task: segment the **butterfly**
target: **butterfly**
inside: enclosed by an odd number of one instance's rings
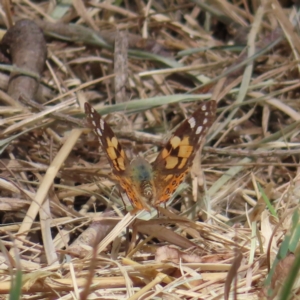
[[[85,102],[85,110],[89,127],[92,128],[97,137],[102,149],[106,154],[116,180],[127,195],[133,207],[135,212],[144,209],[150,212],[150,207],[157,207],[162,203],[166,203],[171,197],[178,187],[183,181],[193,163],[194,157],[204,141],[205,136],[215,120],[216,110],[216,101],[211,100],[201,104],[199,108],[176,129],[168,141],[158,155],[155,161],[151,165],[145,158],[138,156],[130,161],[126,155],[120,143],[111,128],[89,103]]]

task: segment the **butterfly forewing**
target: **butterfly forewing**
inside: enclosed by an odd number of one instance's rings
[[[96,112],[94,108],[88,103],[85,103],[85,110],[87,117],[88,122],[90,127],[91,127],[98,138],[101,147],[106,154],[111,165],[113,169],[113,173],[116,175],[120,175],[124,174],[129,163],[129,161],[126,155],[114,133],[111,128],[103,119],[100,114]]]
[[[183,180],[192,164],[192,163],[197,151],[201,146],[205,138],[205,136],[215,119],[216,111],[216,102],[212,100],[202,104],[196,111],[177,128],[158,156],[153,164],[153,168],[155,171],[155,181],[158,183],[157,188],[157,195],[155,205],[168,201],[172,194],[174,193],[178,186]]]

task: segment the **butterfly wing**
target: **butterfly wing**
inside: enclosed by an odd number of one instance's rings
[[[86,102],[85,105],[85,111],[90,128],[91,127],[98,138],[98,140],[102,149],[106,154],[109,162],[112,168],[115,175],[123,176],[126,172],[126,169],[129,164],[129,161],[117,138],[111,128],[104,120],[101,116],[90,104]]]
[[[88,103],[86,101],[85,106],[85,111],[90,128],[92,128],[97,137],[99,142],[102,149],[106,154],[113,171],[113,173],[121,186],[126,193],[134,208],[139,210],[144,209],[150,209],[147,207],[145,208],[144,205],[140,200],[134,184],[132,184],[131,179],[127,171],[130,164],[129,160],[126,155],[121,145],[110,126],[106,123],[99,113]]]
[[[156,197],[154,205],[155,206],[168,201],[179,185],[183,181],[191,166],[198,149],[200,148],[204,140],[205,136],[215,119],[216,111],[216,101],[212,100],[202,104],[196,111],[177,128],[156,159],[153,164],[153,169],[155,170],[154,177],[156,188]]]

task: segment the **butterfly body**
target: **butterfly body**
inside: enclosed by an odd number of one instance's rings
[[[150,209],[147,203],[151,203],[155,195],[155,186],[153,176],[153,169],[151,164],[146,160],[142,157],[139,156],[132,160],[129,166],[128,171],[128,176],[131,180],[131,183],[135,190],[137,190],[137,194],[140,195],[141,203],[142,201],[145,210],[151,210]]]
[[[176,129],[172,136],[152,164],[142,157],[138,156],[130,162],[115,135],[110,127],[94,109],[87,103],[85,103],[85,109],[90,127],[93,129],[97,137],[102,148],[106,153],[116,179],[122,188],[126,193],[135,210],[139,210],[144,209],[149,211],[151,206],[156,207],[162,203],[167,202],[184,179],[192,164],[197,151],[202,145],[205,135],[215,119],[216,107],[216,102],[212,100],[202,104],[198,109]]]

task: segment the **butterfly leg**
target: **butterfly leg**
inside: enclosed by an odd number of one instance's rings
[[[124,207],[125,211],[126,209],[126,204],[122,193],[120,192],[120,188],[118,189],[119,191],[119,195],[123,203]]]
[[[128,248],[126,252],[126,255],[128,255],[135,247],[137,243],[137,237],[138,233],[137,226],[138,228],[137,224],[137,220],[134,220],[132,224],[131,223],[132,231],[131,236],[131,240],[129,240],[129,234],[127,238],[128,244],[129,242]],[[128,228],[127,229],[128,231]]]
[[[158,208],[157,210],[157,218],[161,217],[160,216],[160,212]]]

